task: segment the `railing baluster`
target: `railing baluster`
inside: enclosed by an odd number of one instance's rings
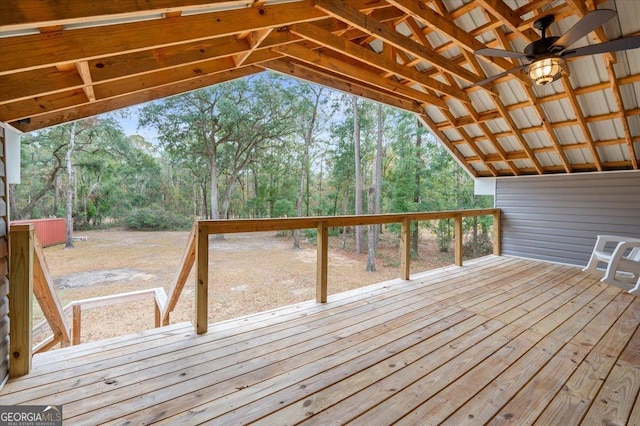
[[[410,280],[410,269],[411,247],[411,224],[412,222],[409,217],[404,217],[403,222],[402,220],[401,237],[402,250],[401,255],[401,279],[406,280]]]
[[[80,304],[74,304],[72,310],[73,308],[72,315],[72,345],[80,344],[81,340],[81,319],[82,309]]]
[[[326,221],[319,221],[317,228],[317,272],[316,295],[316,301],[320,303],[326,303],[328,292],[328,229]]]
[[[463,235],[462,216],[461,214],[457,214],[454,219],[454,241],[455,263],[456,266],[463,266]]]

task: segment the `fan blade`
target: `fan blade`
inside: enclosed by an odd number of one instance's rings
[[[527,65],[523,65],[503,72],[492,76],[486,79],[469,86],[470,87],[482,86],[495,80],[505,76],[509,74],[514,73],[518,71],[527,67]]]
[[[549,52],[556,52],[559,50],[563,50],[569,47],[573,44],[617,15],[616,11],[608,9],[598,9],[589,12],[557,40],[552,45],[549,49]]]
[[[477,50],[473,53],[476,55],[512,58],[517,58],[519,59],[525,57],[525,55],[521,53],[517,52],[491,48],[484,48]]]
[[[566,50],[560,55],[565,58],[569,58],[611,52],[634,49],[640,47],[640,35],[636,36],[632,36],[613,40],[597,44],[582,47],[570,50]]]

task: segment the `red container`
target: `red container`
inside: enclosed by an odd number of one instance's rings
[[[9,222],[11,225],[16,224],[24,224],[33,223],[34,225],[35,232],[41,245],[44,247],[65,243],[66,239],[66,220],[63,218],[48,218],[46,219],[18,220]]]

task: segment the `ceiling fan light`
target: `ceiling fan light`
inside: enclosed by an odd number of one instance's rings
[[[534,62],[527,67],[527,72],[532,81],[537,85],[545,85],[554,81],[559,77],[563,70],[563,59],[558,57],[547,57]]]

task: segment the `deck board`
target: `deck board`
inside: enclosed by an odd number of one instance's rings
[[[148,424],[191,424],[212,422],[216,424],[326,424],[330,423],[377,424],[569,424],[640,424],[638,398],[640,391],[640,299],[598,280],[570,266],[514,258],[489,256],[460,267],[449,267],[412,276],[410,281],[394,280],[331,296],[326,304],[306,302],[211,325],[207,334],[196,336],[190,324],[182,324],[36,355],[33,373],[9,382],[1,392],[2,404],[62,404],[66,424]]]

